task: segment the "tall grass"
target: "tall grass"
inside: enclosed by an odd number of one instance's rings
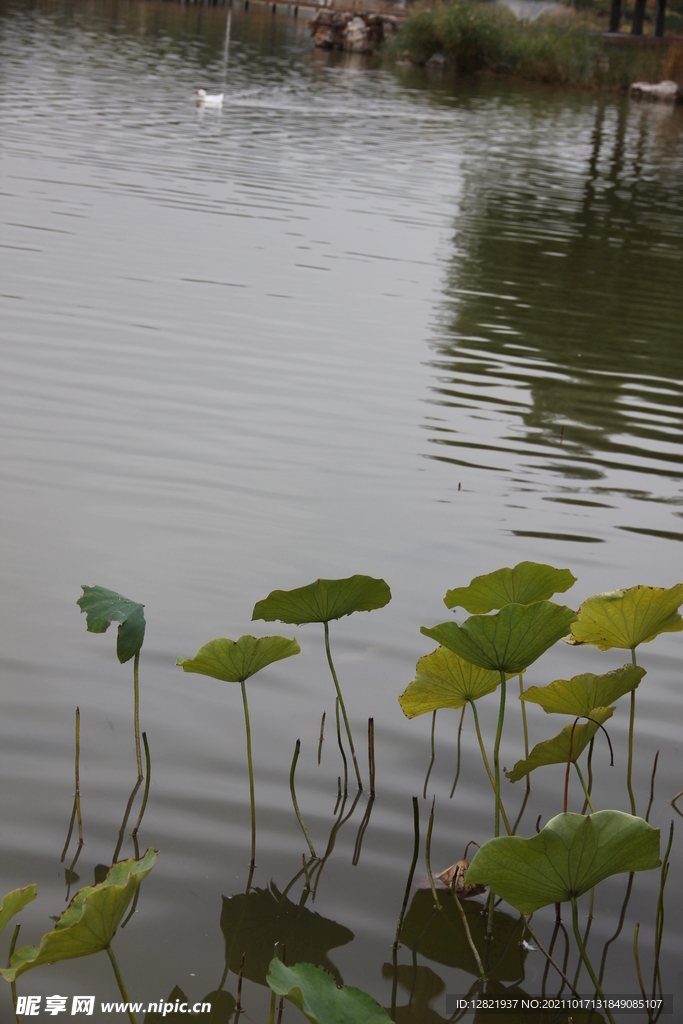
[[[605,87],[625,87],[638,77],[656,77],[664,53],[648,53],[646,63],[649,75],[642,75],[644,55],[636,48],[615,47],[580,27],[566,27],[544,22],[528,24],[520,22],[506,9],[473,0],[451,0],[428,7],[416,7],[410,13],[390,46],[390,56],[407,57],[416,64],[426,63],[434,54],[440,54],[461,73],[488,72],[550,83]]]

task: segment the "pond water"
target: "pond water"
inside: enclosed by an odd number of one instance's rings
[[[306,846],[292,809],[288,776],[295,740],[301,738],[296,794],[317,851],[325,850],[335,817],[341,761],[334,734],[334,697],[320,626],[280,627],[251,622],[252,605],[272,590],[360,572],[387,579],[394,598],[385,609],[331,623],[332,649],[366,777],[364,730],[372,714],[376,732],[377,796],[363,834],[366,791],[343,826],[289,944],[390,1006],[391,949],[413,849],[412,796],[419,794],[423,842],[432,796],[437,797],[431,863],[440,871],[491,834],[493,802],[468,714],[455,796],[457,711],[437,715],[434,765],[425,794],[432,716],[406,721],[396,700],[433,644],[418,629],[445,620],[444,593],[481,573],[528,558],[571,568],[579,581],[564,599],[575,608],[590,593],[641,583],[671,586],[683,576],[683,111],[610,96],[493,82],[471,82],[312,51],[304,18],[233,8],[226,55],[226,7],[67,1],[0,4],[1,281],[3,400],[0,406],[0,667],[0,891],[36,881],[39,897],[21,916],[22,942],[37,942],[66,903],[65,871],[77,847],[60,862],[72,809],[74,711],[80,706],[83,845],[70,894],[111,860],[135,775],[131,664],[117,664],[114,635],[90,635],[76,605],[81,584],[103,584],[145,604],[147,631],[140,664],[141,720],[152,750],[151,791],[139,841],[162,851],[131,920],[113,943],[132,999],[164,999],[177,984],[194,1002],[223,985],[235,995],[238,957],[247,949],[242,1020],[266,1021],[274,900],[298,873]],[[672,797],[681,787],[681,636],[668,633],[638,652],[648,674],[638,693],[634,774],[638,812],[646,812],[654,754],[661,750],[650,821],[668,833]],[[184,673],[173,664],[215,636],[295,634],[303,653],[269,668],[249,684],[257,812],[257,894],[244,909],[251,825],[240,688]],[[636,875],[620,935],[607,952],[604,991],[635,993],[632,941],[637,920],[645,978],[650,978],[659,871]],[[463,994],[473,981],[447,943],[432,938],[419,953],[413,1009],[401,1020],[445,1021],[447,993]],[[43,967],[19,981],[19,993],[118,995],[106,956]],[[615,767],[603,742],[595,747],[595,806],[628,809],[625,774],[628,704],[623,698],[610,724]],[[667,891],[662,973],[664,990],[683,1000],[680,827]],[[527,671],[527,685],[619,666],[629,653],[557,646]],[[620,875],[598,888],[588,951],[596,965],[618,925],[628,880]],[[536,772],[519,835],[561,811],[564,772],[557,766]],[[540,993],[545,963],[540,953],[520,951],[515,939],[498,984]],[[511,697],[500,762],[511,767],[523,749],[520,711]],[[411,949],[399,950],[398,1006],[407,1004],[413,982]],[[192,95],[198,87],[226,92],[223,110],[196,110]],[[491,755],[498,700],[489,696],[479,711]],[[553,735],[555,723],[530,707],[531,743]],[[534,916],[536,933],[550,942],[553,907]],[[504,799],[516,817],[524,790],[505,782]],[[2,987],[0,1017],[11,1017],[10,986]],[[302,876],[288,892],[293,916],[302,894]],[[323,710],[327,720],[320,767],[317,744]],[[129,822],[119,856],[133,856]],[[235,914],[249,911],[235,941]],[[572,780],[570,807],[582,809]],[[567,970],[577,969],[573,940]]]

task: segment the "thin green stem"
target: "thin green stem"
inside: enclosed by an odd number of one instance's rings
[[[431,867],[431,839],[433,826],[434,816],[435,797],[434,796],[430,815],[426,840],[426,865],[431,889],[436,908],[441,911],[441,906],[436,889]]]
[[[652,997],[655,998],[656,994],[656,983],[659,971],[659,959],[663,934],[664,916],[664,891],[668,873],[669,865],[668,860],[673,840],[674,826],[674,822],[672,818],[670,826],[669,838],[665,854],[662,860],[662,865],[660,877],[660,889],[658,899],[655,927],[655,937],[654,950],[655,956],[653,974]]]
[[[457,765],[456,774],[450,796],[451,800],[456,788],[460,773],[461,753],[461,736],[465,712],[466,710],[466,704],[463,704],[460,722],[458,730],[457,749]]]
[[[7,968],[11,967],[11,959],[15,949],[21,925],[17,924],[14,929],[9,949],[8,955]],[[16,980],[11,983],[11,995],[17,1024],[21,1024],[21,1019],[16,1011],[17,1003]]]
[[[643,980],[639,957],[638,946],[639,922],[635,924],[633,944],[635,965],[640,988],[643,999],[647,1002],[647,996]],[[648,1021],[653,1020],[648,1008]]]
[[[83,846],[83,831],[80,801],[80,773],[79,769],[80,749],[80,711],[78,706],[76,712],[75,743],[75,802],[77,811],[79,838],[79,845]]]
[[[431,734],[431,758],[427,774],[425,780],[423,792],[423,799],[427,799],[427,787],[435,759],[435,736],[436,710],[434,710],[432,719]]]
[[[350,728],[346,711],[336,673],[334,667],[331,656],[329,641],[329,626],[327,621],[324,622],[325,644],[328,661],[339,700],[344,720],[346,730],[359,788],[361,791],[363,787]]]
[[[584,791],[585,799],[590,807],[592,813],[596,813],[588,790],[585,783],[581,772],[577,762],[575,760],[573,763]]]
[[[585,815],[586,808],[590,801],[590,796],[592,792],[593,779],[592,764],[592,758],[593,754],[595,737],[591,737],[587,758],[588,780],[587,791],[581,813]]]
[[[143,778],[142,766],[139,720],[139,666],[140,650],[135,653],[133,670],[134,680],[134,725],[135,735],[136,755],[138,774],[138,780]]]
[[[496,787],[495,780],[489,765],[482,737],[476,707],[474,700],[469,700],[473,711],[475,724],[475,728],[485,768],[494,792],[496,794]],[[499,796],[499,804],[501,813],[508,835],[512,834],[505,810]]]
[[[344,750],[341,736],[339,712],[339,698],[337,697],[335,700],[336,729],[337,734],[338,744],[342,758],[344,767],[344,794],[346,794],[348,790],[348,768],[347,759]]]
[[[545,956],[547,960],[554,968],[575,995],[579,995],[564,971],[556,962],[552,957],[552,946],[550,951],[547,952],[529,925],[530,915],[526,920],[526,929],[532,939],[536,944],[541,953]],[[557,928],[561,924],[558,919]]]
[[[631,691],[630,710],[629,733],[628,760],[627,775],[627,787],[629,795],[632,815],[636,816],[636,805],[632,787],[633,742],[635,714],[635,709],[636,693],[635,688]],[[635,646],[632,650],[632,661],[635,666],[636,664]]]
[[[254,785],[251,746],[251,737],[249,716],[247,699],[245,681],[241,680],[241,686],[245,718],[250,792],[251,816],[251,855],[250,868],[252,873],[255,866],[256,830],[255,808]]]
[[[295,771],[300,751],[300,740],[297,739],[290,772],[290,789],[294,808],[298,821],[306,839],[310,851],[313,858],[318,859],[316,854],[309,834],[301,815],[296,797],[294,781]]]
[[[107,951],[118,985],[122,997],[127,1006],[127,1011],[131,1024],[137,1024],[136,1018],[130,1006],[130,1000],[126,990],[120,970],[112,949],[108,945]]]
[[[456,876],[454,875],[451,886],[451,891],[461,917],[468,943],[475,959],[481,980],[483,984],[487,984],[487,980],[483,965],[478,951],[472,937],[466,915],[456,893]]]
[[[499,756],[501,739],[505,712],[506,690],[506,682],[505,673],[501,670],[500,674],[501,678],[501,690],[499,716],[494,749],[495,804],[494,835],[498,838],[500,827],[500,769]]]
[[[420,838],[419,825],[419,802],[417,797],[413,797],[414,827],[414,845],[413,856],[409,873],[402,906],[398,921],[394,944],[394,949],[398,948],[403,921],[411,889],[415,869],[419,853],[419,842]]]
[[[145,785],[141,807],[137,821],[132,833],[133,838],[137,835],[145,811],[149,793],[151,774],[151,764],[150,755],[146,732],[142,732],[142,737],[145,751],[146,767],[146,772]]]
[[[520,694],[520,698],[522,709],[522,714],[524,738],[525,759],[528,759],[529,754],[528,733],[526,711],[526,707],[524,697],[524,689],[523,674],[519,673]],[[526,780],[526,786],[527,792],[530,791],[530,773],[527,773]]]
[[[578,919],[578,910],[575,896],[571,896],[572,912],[572,919],[574,934],[581,957],[588,971],[596,991],[602,1002],[610,1024],[615,1024],[614,1018],[609,1008],[605,1005],[605,997],[597,977],[587,955],[580,933]]]

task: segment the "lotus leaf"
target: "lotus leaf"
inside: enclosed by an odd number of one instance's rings
[[[292,624],[300,624],[316,622],[326,622],[346,616],[358,611],[371,611],[385,606],[391,600],[391,592],[384,580],[362,575],[355,575],[349,578],[333,580],[319,579],[309,585],[288,591],[276,590],[271,592],[268,597],[255,605],[252,620],[279,621]]]
[[[569,680],[559,679],[544,687],[529,687],[520,698],[526,701],[539,704],[546,713],[558,713],[579,716],[590,715],[594,708],[605,707],[612,704],[626,693],[635,689],[645,674],[644,668],[631,664],[626,664],[622,668],[611,671],[602,675],[587,673],[575,676]]]
[[[458,709],[471,700],[476,700],[494,691],[500,684],[500,673],[478,667],[464,660],[445,647],[439,647],[434,652],[419,659],[416,669],[416,676],[398,700],[405,714],[409,719],[442,708]]]
[[[158,852],[149,848],[141,860],[131,859],[115,863],[103,883],[79,890],[63,913],[52,931],[44,935],[39,948],[30,945],[22,947],[13,954],[8,968],[0,970],[0,975],[11,983],[28,970],[43,964],[85,956],[107,949],[123,917],[141,882],[153,868]]]
[[[577,615],[570,609],[545,600],[531,605],[509,604],[494,615],[472,615],[461,627],[451,620],[431,628],[422,627],[421,632],[449,649],[466,661],[485,669],[502,671],[510,675],[522,672],[567,633]]]
[[[556,736],[535,746],[527,759],[518,761],[510,772],[506,772],[506,777],[512,782],[516,782],[540,766],[568,762],[571,742],[571,761],[575,762],[603,723],[611,717],[615,709],[614,707],[606,708],[602,707],[591,710],[591,721],[584,724],[569,724]]]
[[[683,584],[678,584],[670,588],[635,586],[625,590],[618,590],[596,595],[586,600],[579,609],[578,618],[572,625],[572,637],[569,642],[576,644],[591,644],[605,650],[615,647],[632,650],[640,644],[649,642],[663,632],[674,632],[683,630],[683,620],[677,610],[683,602]]]
[[[226,638],[215,639],[202,646],[193,659],[178,658],[176,664],[182,666],[185,672],[198,673],[228,682],[241,682],[252,676],[271,663],[300,653],[300,648],[296,640],[278,636],[272,636],[260,638],[244,635],[235,642]]]
[[[354,934],[346,927],[282,896],[272,881],[269,888],[252,888],[248,894],[242,893],[229,897],[223,897],[220,921],[220,927],[225,939],[228,968],[238,974],[241,955],[245,953],[243,975],[248,980],[264,986],[275,943],[286,946],[288,962],[310,962],[329,971],[337,983],[342,984],[342,977],[328,956],[330,950],[347,944],[353,940]]]
[[[479,968],[473,955],[456,903],[447,893],[441,896],[442,912],[434,914],[434,901],[430,889],[416,891],[404,920],[400,938],[402,943],[412,949],[419,937],[419,954],[434,962],[460,969],[479,979]],[[495,910],[491,940],[486,943],[487,917],[482,915],[482,902],[462,898],[461,903],[474,942],[482,958],[486,957],[488,981],[512,982],[522,977],[525,952],[519,944],[522,938],[523,924],[520,919],[500,910]]]
[[[82,585],[83,595],[77,602],[82,612],[86,613],[86,626],[88,631],[95,633],[105,633],[113,620],[119,623],[117,639],[117,655],[121,665],[131,659],[142,647],[145,631],[144,605],[134,602],[111,590],[98,586],[91,587]]]
[[[557,569],[551,566],[524,560],[513,568],[504,568],[474,578],[468,586],[449,590],[443,600],[448,608],[462,607],[471,614],[484,614],[512,603],[527,604],[548,600],[556,593],[563,593],[572,587],[577,580],[568,569]]]
[[[22,909],[36,898],[36,883],[29,886],[11,891],[5,895],[0,906],[0,934],[9,920],[22,910]]]
[[[383,1024],[391,1019],[383,1008],[368,994],[359,989],[347,986],[338,989],[332,976],[321,968],[305,962],[289,969],[275,957],[270,964],[270,972],[266,979],[272,991],[287,998],[297,1006],[312,1024],[371,1024]]]
[[[660,865],[659,850],[660,832],[641,819],[617,810],[603,810],[588,816],[572,813],[557,814],[538,834],[528,839],[511,836],[495,838],[484,844],[473,859],[466,877],[466,882],[485,884],[524,915],[529,914],[547,905],[577,898],[605,879],[615,874],[653,869]]]

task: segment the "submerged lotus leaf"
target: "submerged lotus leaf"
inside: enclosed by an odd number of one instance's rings
[[[448,892],[441,892],[442,913],[435,913],[433,896],[430,889],[422,889],[415,893],[403,923],[400,940],[405,947],[412,949],[419,938],[418,951],[420,956],[449,967],[456,967],[477,978],[479,973],[457,906]],[[490,941],[486,942],[487,916],[482,914],[483,903],[473,899],[461,899],[461,905],[466,917],[472,938],[482,958],[487,964],[486,973],[489,981],[512,982],[523,976],[525,951],[519,944],[523,936],[523,922],[500,909],[494,911],[493,933]]]
[[[633,649],[642,643],[649,642],[661,633],[683,631],[683,620],[677,610],[683,602],[683,584],[678,584],[670,588],[650,587],[641,585],[596,595],[586,600],[579,609],[578,618],[573,624],[570,643],[596,645],[602,650],[613,648]]]
[[[494,691],[500,684],[500,673],[481,668],[463,660],[445,647],[439,647],[434,652],[419,659],[416,668],[416,676],[398,700],[406,717],[411,718],[442,708],[458,709],[468,701],[478,699]]]
[[[472,614],[484,614],[512,603],[529,604],[548,600],[556,593],[563,593],[572,587],[577,578],[567,569],[558,569],[546,564],[524,561],[512,568],[504,568],[474,578],[468,586],[448,590],[444,602],[449,609],[461,607]]]
[[[635,689],[645,674],[645,670],[637,665],[627,664],[622,667],[601,675],[586,673],[575,676],[568,680],[559,679],[544,687],[529,687],[520,698],[531,703],[539,704],[546,713],[558,713],[576,716],[587,716],[594,708],[610,706],[623,695]]]
[[[602,724],[611,717],[615,709],[614,707],[592,709],[590,715],[591,720],[583,724],[569,724],[556,736],[535,746],[526,760],[519,760],[510,772],[506,772],[506,776],[511,782],[515,782],[526,776],[537,767],[551,764],[566,763],[569,757],[571,742],[571,761],[576,761]]]
[[[271,663],[300,653],[300,648],[296,640],[278,636],[271,636],[260,638],[244,635],[235,642],[227,638],[215,639],[202,646],[193,659],[178,658],[176,664],[182,666],[185,672],[201,674],[227,682],[241,682],[252,676]]]
[[[391,1019],[383,1008],[368,994],[359,989],[349,986],[338,988],[332,976],[323,969],[307,963],[301,963],[290,969],[275,957],[270,964],[270,972],[266,979],[272,991],[290,1000],[306,1017],[311,1024],[368,1024],[384,1024]]]
[[[279,621],[291,624],[302,624],[316,622],[328,622],[359,611],[371,611],[385,606],[391,599],[390,589],[384,580],[362,575],[355,575],[349,578],[333,580],[319,579],[309,585],[288,591],[276,590],[271,592],[268,597],[255,605],[252,620]]]
[[[451,620],[431,628],[421,627],[421,632],[435,640],[465,660],[483,668],[513,674],[522,672],[567,633],[576,615],[570,608],[547,601],[542,601],[529,605],[509,604],[494,615],[472,615],[461,627]]]
[[[36,883],[29,886],[11,891],[5,895],[0,906],[0,934],[9,920],[22,910],[22,909],[36,898]]]
[[[467,882],[485,884],[525,916],[544,906],[578,897],[606,878],[619,873],[649,870],[660,866],[659,848],[660,832],[640,818],[615,810],[603,810],[588,816],[572,813],[556,815],[538,834],[528,839],[511,836],[495,838],[484,844],[473,859],[466,878]]]
[[[88,631],[96,633],[105,633],[113,620],[119,623],[117,639],[117,655],[120,663],[124,663],[138,653],[142,646],[145,632],[144,605],[130,600],[115,592],[100,586],[91,587],[82,585],[83,595],[77,602],[82,612],[86,613],[86,626]]]
[[[242,893],[229,897],[223,897],[220,925],[226,944],[226,957],[229,968],[235,974],[239,973],[241,955],[245,954],[243,974],[247,980],[264,986],[275,943],[286,946],[288,962],[310,962],[329,971],[338,985],[342,983],[341,975],[328,956],[329,951],[352,942],[355,935],[348,928],[284,897],[272,881],[269,888],[252,888],[248,894]]]
[[[80,957],[99,952],[108,947],[138,887],[154,865],[158,851],[150,848],[140,860],[130,859],[114,864],[104,881],[98,885],[79,890],[52,930],[44,935],[38,948],[30,945],[22,947],[13,954],[8,968],[0,970],[0,974],[10,983],[28,970],[43,964]]]

